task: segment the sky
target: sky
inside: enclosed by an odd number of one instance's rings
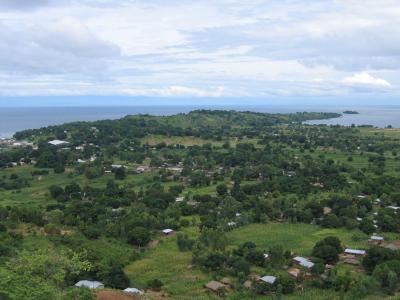
[[[201,98],[216,104],[223,99],[253,99],[278,102],[312,99],[334,102],[338,99],[349,101],[363,101],[399,103],[400,87],[400,6],[398,0],[149,0],[0,0],[0,104],[17,104],[21,98],[49,103],[58,97],[64,101],[83,101],[85,96],[91,99],[126,99],[133,104],[155,98],[170,103],[175,101],[193,104],[201,103]]]

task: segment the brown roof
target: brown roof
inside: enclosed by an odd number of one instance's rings
[[[243,283],[243,287],[247,289],[250,289],[252,286],[252,281],[251,280],[247,280]]]
[[[230,278],[226,277],[225,277],[219,281],[222,283],[228,285],[232,285],[232,280]]]
[[[220,282],[216,281],[211,281],[207,283],[205,287],[215,292],[216,292],[222,289],[227,290],[227,286],[224,284]]]
[[[394,250],[400,250],[400,240],[395,240],[397,241],[394,241],[391,243],[385,246],[387,248]]]
[[[300,273],[300,269],[296,268],[292,268],[288,270],[288,274],[296,278],[298,277]]]
[[[344,263],[352,265],[359,265],[360,263],[360,261],[354,258],[346,258],[344,261]]]

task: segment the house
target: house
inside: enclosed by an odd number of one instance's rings
[[[293,277],[296,278],[300,275],[301,270],[297,268],[292,268],[288,270],[288,274]]]
[[[226,285],[231,286],[232,286],[232,280],[230,278],[226,277],[224,277],[224,278],[220,280],[220,282]]]
[[[265,253],[264,254],[264,258],[267,259],[269,258],[269,254]]]
[[[228,222],[227,225],[230,227],[236,226],[236,222],[230,221],[232,222]]]
[[[175,202],[183,202],[184,201],[184,197],[176,197],[175,200]]]
[[[142,295],[143,293],[142,291],[136,288],[127,288],[122,291],[129,294],[131,294]]]
[[[252,287],[252,281],[251,280],[247,280],[243,283],[243,287],[247,289],[251,289]]]
[[[259,279],[259,280],[265,283],[272,284],[274,284],[277,278],[274,276],[264,276]]]
[[[368,242],[374,244],[380,244],[384,241],[384,237],[375,235],[372,235],[369,240]]]
[[[398,209],[399,211],[400,207],[398,206],[389,206],[387,207],[397,211]]]
[[[124,167],[123,165],[117,164],[113,164],[112,163],[111,168],[116,169],[118,169]]]
[[[171,229],[165,229],[161,231],[163,232],[162,233],[165,235],[170,235],[175,231]]]
[[[104,288],[104,284],[100,282],[96,281],[82,280],[75,284],[75,288],[76,287],[80,288],[83,287],[91,289],[102,289]]]
[[[86,161],[81,159],[79,159],[78,158],[77,163],[86,163]]]
[[[329,207],[324,207],[323,210],[323,214],[326,215],[330,214],[332,211],[333,210]]]
[[[208,289],[214,292],[227,291],[229,291],[229,287],[226,285],[220,282],[216,281],[210,281],[204,286]]]
[[[346,248],[344,251],[345,254],[356,255],[365,255],[366,253],[366,251],[365,250],[361,250],[355,249]]]
[[[293,260],[301,266],[309,269],[313,267],[314,265],[315,264],[308,259],[303,257],[297,256],[298,257],[294,257]]]
[[[140,174],[141,173],[145,172],[146,168],[145,170],[145,167],[140,166],[136,168],[136,173]]]
[[[360,261],[354,258],[347,258],[342,261],[346,264],[354,265],[356,266],[360,264]]]
[[[56,140],[49,141],[48,144],[55,146],[58,146],[70,144],[68,143],[70,142],[59,140],[56,139]]]
[[[393,250],[400,250],[400,240],[395,240],[397,241],[394,241],[391,243],[385,246],[385,248],[387,248]]]
[[[167,170],[175,173],[181,173],[183,170],[183,168],[181,167],[167,167]]]

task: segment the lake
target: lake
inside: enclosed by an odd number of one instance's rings
[[[327,112],[342,112],[346,110],[355,110],[361,113],[357,115],[345,115],[336,119],[311,121],[307,122],[309,124],[318,124],[363,125],[367,124],[379,127],[385,127],[389,125],[400,128],[400,106],[359,107],[307,106],[252,105],[246,106],[241,105],[223,106],[196,106],[192,105],[184,106],[172,106],[174,105],[158,106],[155,105],[151,106],[123,106],[107,107],[101,106],[95,107],[12,107],[0,108],[0,137],[11,137],[14,133],[25,129],[38,128],[50,125],[55,125],[75,121],[91,121],[103,119],[116,119],[131,114],[171,115],[178,113],[185,113],[197,109],[230,109],[242,111],[250,111],[276,113],[286,113],[304,111]]]

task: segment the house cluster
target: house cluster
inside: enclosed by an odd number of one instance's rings
[[[82,280],[80,281],[78,281],[75,285],[75,287],[79,288],[98,289],[104,289],[104,284],[98,281]],[[123,292],[127,294],[139,296],[144,294],[144,292],[136,288],[129,287],[123,290]]]
[[[26,147],[30,146],[32,147],[35,145],[31,142],[25,141],[19,141],[13,138],[0,138],[0,147],[6,147],[13,148],[22,147]]]
[[[309,272],[314,265],[315,264],[308,259],[300,256],[293,257],[293,261],[295,266],[286,270],[290,277],[297,278],[305,269],[305,278],[311,277],[311,273]],[[214,280],[207,283],[205,286],[208,290],[218,293],[223,293],[230,292],[233,288],[232,281],[226,277],[218,281]],[[278,278],[273,275],[266,275],[262,276],[254,275],[250,275],[249,279],[244,282],[243,285],[244,288],[249,289],[252,287],[254,282],[258,282],[270,285],[274,285]],[[269,254],[265,253],[263,258],[267,259],[269,258]]]

